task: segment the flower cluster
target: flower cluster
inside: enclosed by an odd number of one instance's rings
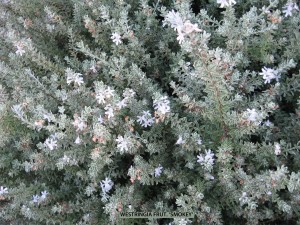
[[[109,87],[105,88],[107,89],[101,89],[98,91],[97,91],[96,95],[96,99],[97,99],[99,104],[105,104],[107,100],[114,96],[114,90]]]
[[[188,20],[184,21],[178,12],[176,12],[173,10],[166,15],[164,22],[163,20],[163,26],[164,26],[168,23],[166,22],[170,23],[172,29],[173,27],[175,31],[177,31],[178,36],[177,39],[178,40],[180,44],[184,41],[184,37],[194,32],[201,32],[202,30],[198,28],[198,26],[197,24],[193,24]]]
[[[80,117],[77,117],[75,114],[74,118],[75,116],[75,119],[73,123],[74,127],[76,127],[76,132],[81,131],[83,131],[87,126],[86,122]]]
[[[40,202],[45,200],[47,197],[48,193],[49,194],[46,190],[41,192],[41,196],[37,195],[33,195],[32,198],[32,202],[36,203],[40,203]]]
[[[158,113],[163,115],[169,112],[170,112],[170,105],[169,107],[170,101],[166,98],[168,97],[164,96],[157,100],[158,99],[155,99],[153,104],[154,106],[154,108],[157,112]]]
[[[217,0],[217,3],[222,5],[219,6],[221,7],[220,8],[230,7],[229,6],[236,4],[236,1],[234,0]]]
[[[151,116],[150,112],[148,111],[143,111],[143,115],[141,116],[137,116],[138,120],[136,121],[144,127],[147,127],[152,125],[154,122],[154,120],[155,118]]]
[[[73,82],[79,86],[84,83],[83,81],[82,74],[78,73],[75,73],[72,69],[68,68],[67,68],[65,72],[66,72],[67,80],[67,84],[69,85]]]
[[[266,81],[263,83],[267,84],[265,83],[270,83],[272,79],[276,79],[277,83],[279,81],[277,80],[281,77],[280,76],[276,70],[269,68],[263,67],[265,68],[263,68],[261,73],[258,74],[263,75],[263,79]]]
[[[214,153],[212,153],[210,149],[209,150],[205,150],[205,155],[204,157],[201,153],[199,156],[196,157],[198,158],[197,162],[201,164],[206,170],[211,171],[212,168],[214,163]]]
[[[284,15],[285,17],[292,16],[292,13],[294,10],[299,11],[299,8],[296,3],[293,3],[293,2],[289,0],[283,8],[284,9],[283,12],[284,13],[286,14]]]

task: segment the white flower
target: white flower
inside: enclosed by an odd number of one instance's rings
[[[84,120],[80,117],[77,118],[75,118],[75,122],[74,120],[73,125],[78,128],[76,130],[77,132],[79,131],[83,131],[87,126]]]
[[[66,155],[65,154],[63,158],[61,158],[61,160],[62,162],[67,164],[70,163],[71,160],[70,157],[69,157]]]
[[[257,111],[256,113],[256,109],[247,109],[247,116],[249,117],[246,119],[250,122],[252,122],[260,124],[261,120],[260,122],[260,115]]]
[[[32,202],[37,203],[39,202],[40,197],[37,195],[33,195],[32,198],[33,198]]]
[[[198,28],[198,24],[192,24],[188,19],[184,24],[182,30],[185,34],[189,34],[195,31],[196,32],[201,32],[202,30]]]
[[[156,109],[159,114],[163,114],[163,115],[169,112],[170,112],[170,107],[169,105],[170,103],[166,96],[164,96],[157,100],[155,99],[153,104],[155,109]]]
[[[101,125],[104,121],[101,115],[100,115],[98,119],[98,121]]]
[[[41,192],[41,197],[39,197],[43,200],[45,200],[48,194],[49,194],[46,190]]]
[[[179,136],[179,137],[176,143],[178,145],[184,144],[185,142],[182,137],[183,136]]]
[[[15,46],[17,47],[17,51],[15,53],[18,55],[22,56],[25,52],[25,50],[23,48],[23,44],[21,43],[19,43]]]
[[[241,197],[239,199],[241,205],[245,205],[243,204],[247,203],[248,199],[247,194],[246,192],[243,192]]]
[[[263,67],[265,68],[263,68],[261,73],[258,74],[263,75],[263,79],[266,81],[263,83],[267,84],[265,83],[270,83],[272,79],[276,79],[277,83],[278,81],[278,80],[280,77],[281,76],[277,74],[279,73],[275,70],[270,68]]]
[[[55,149],[57,146],[57,141],[52,138],[47,138],[44,144],[46,147],[47,147],[51,150]]]
[[[111,38],[113,42],[117,45],[121,43],[122,43],[121,37],[118,33],[114,32],[114,34],[113,32]]]
[[[79,136],[78,135],[74,143],[76,144],[80,144],[81,142],[81,140]]]
[[[105,90],[105,97],[108,99],[112,97],[113,96],[114,96],[113,92],[114,94],[114,90],[109,87]]]
[[[208,180],[214,180],[214,176],[210,175],[212,174],[206,173],[205,174],[205,178]]]
[[[168,22],[171,26],[171,28],[174,28],[175,32],[176,30],[178,35],[177,38],[178,42],[179,40],[179,44],[183,44],[182,43],[184,40],[185,35],[189,34],[193,32],[199,32],[203,30],[199,29],[197,24],[193,24],[188,20],[184,22],[184,20],[183,20],[178,12],[174,12],[174,10],[173,10],[167,14],[164,21],[163,22],[163,26],[165,26]]]
[[[127,106],[126,99],[125,99],[121,100],[121,101],[117,103],[117,107],[120,109],[121,109]]]
[[[236,4],[236,1],[234,0],[217,0],[217,3],[222,5],[220,5],[220,8],[225,8],[226,6],[230,6]]]
[[[141,116],[137,116],[138,119],[137,122],[144,127],[151,126],[154,122],[154,120],[155,118],[151,116],[151,115],[149,111],[143,111],[143,115]]]
[[[0,196],[8,193],[8,188],[4,188],[2,185],[0,188]]]
[[[69,85],[73,82],[79,86],[84,83],[83,81],[82,74],[73,72],[73,70],[69,68],[67,68],[65,72],[66,72],[67,80],[67,84]]]
[[[292,16],[292,11],[295,10],[299,11],[299,9],[296,3],[291,2],[293,1],[288,1],[284,7],[283,6],[283,10],[284,8],[283,13],[285,13],[284,17],[285,15],[285,17]]]
[[[266,122],[265,120],[265,124],[264,122],[265,126],[269,126],[268,127],[272,125],[272,124],[268,119]]]
[[[168,21],[171,25],[171,28],[174,28],[175,32],[176,31],[182,28],[183,26],[183,20],[178,12],[176,12],[173,10],[167,14],[164,21],[163,20],[163,25],[164,27],[167,23]]]
[[[202,145],[202,141],[200,137],[197,141],[198,146],[199,145]]]
[[[125,137],[125,138],[119,135],[117,139],[116,138],[116,142],[118,142],[117,147],[121,153],[125,151],[128,151],[130,144],[131,144],[129,139]]]
[[[106,193],[110,191],[112,188],[113,184],[112,180],[106,177],[104,181],[103,179],[100,183],[101,189],[102,187],[102,192]]]
[[[157,177],[161,175],[163,167],[160,165],[156,168],[155,169],[155,177]]]
[[[281,154],[281,148],[279,143],[275,143],[274,148],[275,146],[275,150],[274,153],[275,151],[275,155],[277,155]]]
[[[102,92],[98,92],[96,95],[96,99],[97,99],[99,104],[103,104],[101,103],[105,104],[105,94]]]
[[[178,32],[177,41],[178,39],[179,44],[183,44],[182,43],[184,40],[184,34],[182,32]]]
[[[201,153],[199,156],[196,157],[198,158],[197,162],[201,164],[203,166],[208,170],[210,171],[211,170],[214,163],[214,158],[213,160],[214,154],[214,152],[213,154],[209,148],[208,152],[206,149],[205,151],[205,155],[204,157]]]
[[[123,93],[123,97],[127,99],[129,98],[133,98],[135,95],[136,94],[134,90],[127,88],[126,88]]]
[[[110,118],[114,117],[114,114],[112,106],[110,104],[108,105],[103,109],[107,110],[105,113],[105,115],[107,115],[109,120]]]

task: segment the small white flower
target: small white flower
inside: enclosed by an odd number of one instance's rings
[[[33,195],[32,198],[33,199],[32,202],[37,203],[39,202],[40,197],[37,195]]]
[[[50,150],[54,150],[57,146],[57,141],[52,138],[47,138],[44,144],[44,145],[50,149]]]
[[[121,100],[121,101],[117,103],[117,107],[120,109],[121,109],[127,106],[126,99],[125,99]]]
[[[280,76],[276,70],[269,68],[263,67],[265,68],[263,68],[261,73],[258,74],[263,75],[263,79],[266,81],[263,83],[267,84],[265,83],[270,83],[272,79],[276,79],[277,83],[279,81],[277,80],[281,77]]]
[[[205,155],[204,157],[201,153],[199,156],[196,157],[198,158],[197,162],[201,164],[203,166],[209,171],[211,170],[214,163],[214,152],[213,154],[209,148],[208,152],[206,149],[205,151]]]
[[[4,188],[2,185],[0,188],[0,196],[8,193],[8,188]]]
[[[130,144],[131,144],[129,139],[125,137],[123,137],[119,135],[117,139],[116,138],[116,142],[118,142],[117,147],[122,154],[124,151],[128,151]]]
[[[79,136],[78,135],[74,143],[76,144],[80,144],[81,142],[81,140]]]
[[[161,175],[163,168],[160,164],[156,169],[155,167],[155,177],[157,177]]]
[[[96,67],[97,66],[93,65],[89,68],[93,73],[96,73],[97,71]]]
[[[95,95],[97,96],[95,96],[98,101],[99,104],[105,104],[105,93],[101,92],[100,92]]]
[[[206,173],[205,176],[206,179],[209,180],[214,180],[214,176],[210,175],[212,174]]]
[[[183,31],[185,34],[189,34],[193,32],[201,32],[202,30],[198,28],[198,24],[193,24],[188,20],[184,23],[183,27]]]
[[[247,108],[248,117],[248,121],[251,122],[257,122],[259,114],[256,112],[256,109],[250,109],[252,110],[248,109]]]
[[[15,46],[17,47],[17,51],[15,53],[18,55],[22,56],[25,52],[25,50],[23,48],[23,44],[21,43],[19,43]]]
[[[84,120],[80,117],[74,119],[76,120],[73,122],[74,127],[78,128],[76,129],[77,133],[79,131],[83,131],[87,126],[87,125]]]
[[[274,153],[275,151],[275,155],[277,155],[281,154],[281,148],[279,143],[275,143],[274,148],[275,148]]]
[[[159,114],[163,114],[163,115],[169,112],[170,112],[170,105],[169,107],[170,102],[167,98],[167,96],[164,96],[157,100],[158,99],[155,99],[153,104],[155,109],[156,109]]]
[[[101,125],[104,121],[101,115],[100,115],[98,119],[98,121]]]
[[[67,84],[69,85],[73,82],[79,86],[84,83],[83,81],[82,74],[73,72],[73,70],[69,68],[67,68],[65,72],[66,72],[67,80]]]
[[[181,135],[180,135],[176,143],[178,145],[184,144],[185,142],[182,137]]]
[[[266,120],[264,124],[266,124],[264,125],[270,127],[272,124],[268,119],[267,122]]]
[[[182,32],[178,32],[177,41],[178,39],[179,44],[182,44],[184,40],[184,34]]]
[[[165,26],[168,22],[171,26],[172,29],[173,27],[176,32],[177,30],[177,39],[181,45],[184,40],[185,35],[187,35],[193,32],[199,32],[203,30],[199,29],[197,24],[193,24],[188,20],[184,22],[184,20],[180,15],[178,12],[174,12],[174,10],[171,10],[166,16],[164,21],[163,22],[163,26]]]
[[[122,43],[121,37],[118,33],[114,32],[114,34],[113,32],[111,38],[113,42],[117,45]]]
[[[202,145],[202,141],[200,137],[197,141],[198,146],[199,145]]]
[[[178,12],[176,12],[173,10],[169,12],[168,13],[166,16],[164,22],[163,20],[163,25],[164,27],[167,23],[168,21],[171,25],[171,28],[175,28],[174,29],[176,32],[177,30],[182,28],[183,26],[183,20]]]
[[[105,97],[108,99],[112,97],[113,96],[114,96],[113,92],[114,94],[114,90],[109,87],[105,90]]]
[[[103,179],[100,183],[101,189],[102,187],[102,192],[106,193],[110,191],[112,188],[113,184],[112,180],[106,177],[104,181]]]
[[[143,115],[141,116],[137,116],[138,119],[137,122],[144,127],[151,126],[154,122],[154,120],[155,118],[151,116],[151,115],[149,111],[143,111]]]
[[[291,2],[293,1],[288,1],[284,7],[283,6],[283,10],[284,8],[283,13],[285,13],[284,17],[285,15],[285,17],[292,16],[293,9],[294,10],[300,11],[299,10],[299,9],[296,3]]]
[[[226,6],[230,6],[236,4],[236,1],[234,0],[217,0],[217,3],[222,5],[220,5],[220,8],[225,8]]]
[[[41,192],[41,197],[39,197],[43,200],[45,200],[48,194],[49,194],[46,190]]]
[[[53,121],[51,119],[51,115],[44,114],[43,117],[45,119],[49,121],[47,122],[49,122]]]
[[[66,155],[65,154],[63,158],[61,158],[61,160],[62,162],[67,164],[70,163],[71,160],[70,157],[69,157]]]
[[[247,194],[246,192],[243,192],[241,197],[239,199],[241,205],[245,205],[243,204],[247,203],[248,199]]]
[[[110,118],[114,117],[114,112],[112,106],[110,104],[108,105],[103,109],[107,110],[105,113],[105,115],[107,115],[109,120]]]

